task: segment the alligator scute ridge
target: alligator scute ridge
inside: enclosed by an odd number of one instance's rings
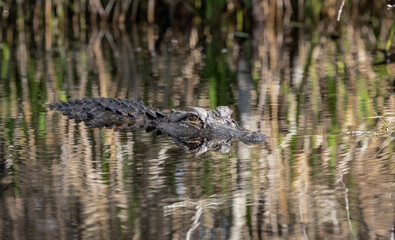
[[[231,118],[232,110],[226,106],[220,106],[213,110],[208,110],[198,107],[194,107],[187,111],[178,111],[172,110],[169,114],[165,114],[158,110],[154,110],[151,106],[146,107],[142,101],[138,102],[129,99],[107,98],[85,98],[50,104],[47,106],[52,110],[57,110],[77,122],[84,122],[86,126],[97,128],[105,127],[117,130],[132,130],[145,128],[147,131],[156,130],[157,134],[165,134],[170,136],[176,144],[187,146],[192,152],[202,153],[213,147],[221,152],[229,152],[232,139],[239,140],[246,144],[260,144],[267,138],[259,132],[251,132],[241,127]]]

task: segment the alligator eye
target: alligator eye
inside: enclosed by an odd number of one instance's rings
[[[197,118],[199,117],[194,114],[190,114],[192,113],[188,114],[188,120],[193,122],[198,121],[199,118]]]
[[[192,113],[189,113],[187,117],[188,122],[191,124],[201,127],[202,125],[202,123],[199,117],[196,115]]]

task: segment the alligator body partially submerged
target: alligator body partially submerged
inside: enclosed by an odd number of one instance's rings
[[[221,152],[229,152],[232,139],[239,140],[246,144],[258,144],[263,142],[267,138],[259,132],[251,132],[239,126],[231,117],[232,110],[226,106],[222,106],[218,107],[214,110],[206,110],[195,106],[188,111],[176,111],[172,110],[169,114],[165,114],[158,110],[154,110],[151,106],[147,107],[141,101],[137,102],[127,99],[103,98],[87,98],[85,99],[50,104],[49,108],[59,111],[70,118],[74,119],[78,122],[83,121],[86,126],[98,128],[104,127],[111,128],[118,130],[129,130],[145,128],[147,131],[156,130],[157,134],[163,133],[169,135],[177,144],[187,146],[190,150],[201,153],[206,151],[210,148],[214,148]]]

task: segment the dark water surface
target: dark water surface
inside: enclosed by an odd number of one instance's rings
[[[91,31],[83,41],[53,40],[55,47],[45,50],[41,40],[20,32],[15,38],[15,44],[0,41],[0,239],[289,239],[388,239],[394,234],[395,214],[395,143],[393,135],[395,118],[395,96],[393,84],[393,65],[375,65],[383,56],[375,52],[369,34],[372,30],[349,25],[338,39],[304,29],[295,29],[285,39],[271,39],[270,32],[249,38],[230,37],[230,33],[208,36],[194,28],[188,30],[188,38],[179,31],[167,32],[161,42],[156,42],[149,27],[141,29]],[[170,138],[143,131],[117,132],[107,129],[92,129],[47,109],[45,104],[84,97],[115,97],[141,100],[165,112],[197,106],[209,109],[225,104],[234,110],[233,116],[243,127],[263,133],[269,137],[263,144],[250,146],[234,141],[230,153],[221,153],[211,149],[201,154],[192,153],[185,147],[176,145]]]

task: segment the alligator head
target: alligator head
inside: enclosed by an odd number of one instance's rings
[[[213,110],[207,110],[198,107],[194,107],[188,111],[172,111],[168,116],[168,117],[159,122],[156,128],[160,131],[164,132],[173,138],[176,143],[180,143],[189,147],[189,149],[198,152],[203,152],[210,148],[215,148],[221,152],[228,152],[230,149],[230,144],[233,139],[239,140],[246,144],[260,144],[267,138],[259,132],[251,132],[239,126],[236,121],[231,118],[232,110],[226,106],[221,106]]]

